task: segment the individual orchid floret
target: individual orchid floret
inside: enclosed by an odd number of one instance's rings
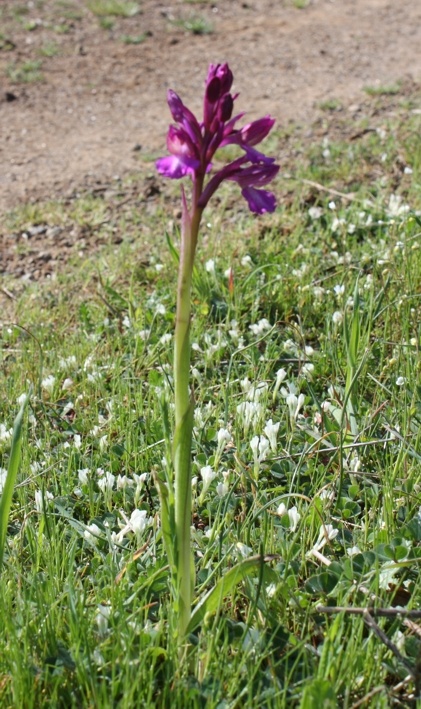
[[[236,123],[242,118],[243,113],[232,117],[234,104],[238,94],[230,94],[233,81],[233,75],[228,64],[210,65],[206,81],[202,122],[199,122],[174,91],[168,90],[167,100],[173,118],[176,124],[169,127],[167,138],[167,147],[170,155],[159,159],[156,163],[157,170],[164,176],[174,179],[190,176],[197,188],[197,206],[201,209],[205,208],[210,198],[224,180],[230,180],[238,183],[251,211],[260,214],[274,211],[276,207],[276,200],[273,194],[261,188],[273,180],[280,169],[273,159],[256,150],[254,146],[258,144],[268,135],[274,124],[274,119],[267,116],[247,124],[241,128],[236,128]],[[205,187],[204,178],[212,168],[212,161],[217,149],[228,145],[236,145],[245,153],[214,174]]]

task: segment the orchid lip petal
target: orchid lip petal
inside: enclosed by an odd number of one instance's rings
[[[265,190],[260,190],[250,187],[246,187],[242,189],[242,195],[246,200],[251,211],[258,214],[271,213],[275,211],[276,207],[276,199],[274,194]]]
[[[268,165],[274,163],[275,159],[267,156],[248,145],[240,145],[245,151],[249,160],[253,163],[263,163]]]
[[[266,185],[273,180],[279,170],[279,166],[271,163],[269,164],[253,164],[245,168],[241,167],[227,175],[226,179],[234,181],[238,183],[243,188]]]

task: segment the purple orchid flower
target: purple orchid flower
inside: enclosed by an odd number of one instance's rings
[[[182,102],[178,95],[172,90],[168,91],[168,104],[173,118],[176,124],[169,127],[167,138],[167,147],[170,155],[159,159],[156,163],[158,173],[175,180],[190,175],[195,185],[195,206],[203,210],[211,197],[223,180],[227,179],[238,183],[251,211],[260,214],[275,211],[276,199],[273,193],[259,188],[270,182],[280,170],[274,159],[266,156],[254,147],[268,135],[275,122],[270,116],[266,116],[237,129],[236,124],[244,116],[243,112],[232,117],[235,99],[239,95],[230,93],[233,81],[233,75],[227,63],[210,65],[206,82],[203,112],[203,120],[200,124],[195,116]],[[218,148],[231,144],[239,146],[245,153],[217,172],[204,187],[205,176],[212,168],[212,160]]]
[[[276,204],[275,195],[262,188],[272,181],[279,169],[273,158],[268,157],[255,148],[269,133],[275,122],[269,115],[239,128],[235,127],[244,114],[232,115],[237,94],[230,94],[234,76],[226,63],[210,65],[206,81],[203,111],[203,122],[199,122],[174,91],[168,90],[168,104],[175,124],[168,127],[167,142],[169,155],[158,160],[155,166],[162,175],[175,179],[191,176],[193,186],[190,210],[182,188],[182,207],[174,345],[174,405],[175,420],[172,450],[173,477],[156,477],[161,503],[162,532],[173,579],[172,587],[177,600],[178,614],[178,638],[181,648],[190,629],[192,589],[194,581],[191,541],[191,468],[194,401],[190,391],[190,338],[191,298],[194,262],[202,214],[209,200],[223,180],[234,181],[239,185],[251,211],[258,214],[275,211]],[[235,144],[243,153],[207,179],[207,174],[211,171],[213,158],[218,148]]]

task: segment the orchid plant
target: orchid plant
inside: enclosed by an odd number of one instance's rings
[[[203,111],[203,119],[200,123],[174,91],[168,90],[168,103],[175,125],[170,125],[167,137],[167,147],[170,155],[159,159],[156,164],[159,174],[174,179],[190,177],[192,181],[192,193],[190,207],[182,187],[182,218],[175,333],[174,360],[175,424],[172,449],[173,478],[165,481],[157,479],[160,495],[163,538],[172,570],[178,615],[178,633],[180,642],[191,628],[191,607],[194,582],[194,567],[190,543],[191,509],[191,456],[194,403],[190,391],[190,341],[191,295],[193,268],[202,214],[210,199],[222,182],[226,180],[238,183],[251,211],[258,214],[274,211],[276,206],[275,194],[261,188],[273,180],[279,169],[274,160],[254,148],[270,133],[275,121],[269,115],[240,128],[235,127],[244,114],[233,115],[234,102],[239,94],[232,94],[233,75],[227,63],[210,65],[206,81]],[[212,161],[217,150],[228,145],[238,146],[242,154],[212,175]]]

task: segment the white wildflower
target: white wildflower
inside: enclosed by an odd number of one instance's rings
[[[336,325],[338,325],[342,323],[343,319],[343,314],[339,311],[335,311],[332,316],[333,323]]]
[[[333,289],[335,294],[335,295],[339,297],[343,295],[345,291],[345,286],[342,284],[336,284]]]
[[[323,209],[319,207],[315,206],[311,206],[313,207],[309,208],[308,213],[311,219],[315,220],[320,218],[323,214]]]
[[[131,532],[135,533],[138,538],[141,535],[148,525],[152,524],[153,518],[147,518],[147,512],[144,510],[135,509],[132,513],[129,520],[123,512],[121,513],[126,523],[122,528],[115,536],[115,543],[121,543],[125,535]]]
[[[347,549],[347,555],[351,557],[353,556],[361,553],[361,551],[358,546],[355,545]]]
[[[78,472],[78,478],[81,484],[84,485],[88,484],[88,483],[90,471],[87,467],[83,469],[79,469]]]
[[[296,506],[295,506],[288,510],[289,521],[290,523],[290,529],[293,533],[296,529],[301,518],[301,515],[299,514]]]
[[[64,417],[68,415],[69,413],[74,411],[74,404],[72,401],[68,401],[63,408],[62,412],[62,416]]]
[[[210,465],[208,465],[201,468],[200,471],[203,484],[202,489],[202,495],[205,493],[216,476],[215,472]]]
[[[227,484],[225,482],[221,482],[217,484],[216,488],[216,492],[219,497],[223,497],[228,494],[229,489]]]
[[[113,489],[115,480],[115,476],[110,472],[106,472],[97,482],[98,486],[103,493],[109,492]]]
[[[400,387],[404,385],[406,380],[405,379],[403,376],[399,376],[396,380],[396,384],[399,388]]]
[[[147,512],[144,510],[135,509],[132,513],[130,519],[130,524],[133,531],[138,535],[142,533],[146,527],[148,523]]]
[[[286,402],[289,409],[291,419],[297,420],[298,415],[304,404],[305,398],[304,394],[300,394],[298,397],[294,394],[290,393],[286,398]]]
[[[275,387],[278,389],[286,377],[287,373],[285,369],[281,368],[276,373],[276,380]]]
[[[87,374],[87,381],[91,383],[95,383],[101,380],[102,376],[100,371],[96,369],[93,369],[92,371]]]
[[[301,372],[305,378],[311,381],[315,367],[314,368],[314,364],[310,363],[305,363],[302,367]]]
[[[48,491],[47,490],[44,494],[42,490],[36,490],[35,493],[35,505],[37,512],[42,513],[45,509],[49,502],[53,500],[54,498],[53,494]]]
[[[379,588],[381,589],[388,590],[390,584],[396,585],[396,575],[399,570],[394,562],[387,562],[381,566],[379,577]]]
[[[6,480],[8,470],[4,468],[0,468],[0,494],[2,493]]]
[[[0,441],[2,441],[6,442],[10,440],[12,436],[13,432],[13,428],[7,428],[5,424],[0,424]]]
[[[327,524],[320,527],[319,535],[315,545],[314,544],[313,550],[320,551],[325,545],[328,541],[335,539],[339,532],[338,528],[334,528],[332,524]]]
[[[136,485],[136,494],[137,496],[140,492],[144,484],[148,479],[149,478],[149,474],[147,473],[143,473],[139,475],[134,473],[133,474],[133,478]],[[167,467],[167,463],[164,457],[163,462],[164,467]]]
[[[210,259],[205,262],[205,270],[209,273],[213,275],[215,275],[216,272],[215,267],[215,261],[214,259]]]
[[[75,355],[71,355],[66,358],[59,358],[58,365],[59,369],[62,370],[67,370],[76,367],[77,363],[76,357]]]
[[[332,222],[331,229],[332,231],[336,231],[342,226],[346,223],[345,219],[335,217]]]
[[[129,478],[125,475],[118,474],[117,479],[116,486],[117,490],[123,490],[127,488],[128,487],[133,487],[135,483],[134,479]]]
[[[386,212],[389,217],[397,217],[402,216],[409,211],[409,206],[403,203],[400,195],[395,194],[391,194],[389,200],[388,206]]]
[[[240,262],[242,267],[251,266],[253,265],[253,262],[251,256],[247,254],[248,255],[246,255],[242,257]]]
[[[329,502],[333,501],[335,497],[335,493],[334,490],[328,488],[324,488],[326,489],[321,490],[318,496],[321,500],[325,500]]]
[[[106,635],[108,628],[108,621],[111,614],[111,607],[105,605],[99,604],[97,608],[97,614],[95,619],[100,635]]]
[[[289,521],[289,527],[292,532],[296,532],[295,531],[301,518],[301,515],[299,514],[296,506],[291,507],[293,508],[288,509],[285,503],[281,503],[277,509],[277,514],[282,517],[285,515],[288,515]]]
[[[248,546],[240,542],[237,542],[236,547],[242,557],[245,558],[251,555],[253,550]]]
[[[267,382],[259,382],[258,384],[250,386],[250,387],[247,393],[247,400],[252,401],[259,401],[263,394],[267,393],[268,387]]]
[[[218,449],[219,447],[224,448],[225,444],[231,441],[232,437],[230,433],[227,429],[221,427],[218,431],[217,435]]]
[[[48,376],[42,380],[41,385],[44,390],[48,392],[52,392],[56,380],[54,376],[50,375]]]
[[[277,436],[281,422],[273,423],[272,419],[269,419],[266,423],[264,430],[265,435],[266,435],[273,453],[276,454],[277,450]]]
[[[283,346],[285,351],[289,354],[293,355],[297,355],[298,353],[298,348],[296,343],[291,339],[287,339],[284,344]]]
[[[98,539],[101,535],[101,531],[97,524],[93,523],[89,524],[91,525],[87,525],[86,529],[84,531],[84,535],[85,539],[95,544],[98,542]]]
[[[272,326],[271,326],[269,322],[266,318],[263,318],[258,321],[258,323],[250,325],[249,328],[252,332],[254,335],[258,336],[262,335],[266,332],[271,329]]]
[[[322,300],[324,293],[325,295],[325,290],[323,287],[319,286],[315,286],[313,289],[313,293],[315,300]]]
[[[237,406],[236,410],[239,415],[242,419],[244,429],[247,430],[251,426],[255,426],[261,418],[263,412],[263,408],[261,404],[257,402],[243,402]]]

